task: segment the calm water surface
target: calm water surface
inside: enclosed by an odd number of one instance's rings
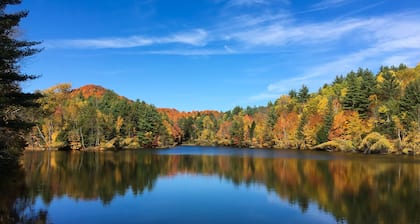
[[[173,149],[163,150],[146,150],[115,152],[26,152],[23,158],[23,171],[1,183],[0,208],[0,221],[21,220],[25,222],[38,221],[52,223],[314,223],[420,223],[420,158],[411,157],[308,152],[261,150],[203,147],[178,147]],[[7,220],[5,213],[11,214]]]

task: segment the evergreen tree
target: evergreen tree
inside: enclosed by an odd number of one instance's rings
[[[407,85],[400,103],[401,111],[405,116],[403,116],[407,129],[410,128],[412,121],[416,124],[418,129],[420,130],[420,78],[418,78]]]
[[[399,114],[400,109],[399,107],[400,105],[399,100],[401,97],[401,91],[400,82],[394,72],[399,69],[393,66],[390,68],[385,67],[378,77],[378,83],[377,88],[378,98],[382,103],[378,110],[379,115],[379,119],[376,124],[374,130],[391,138],[397,138],[397,129],[395,121],[394,116]]]
[[[268,116],[267,120],[268,128],[272,130],[274,127],[277,121],[278,117],[277,112],[276,114],[276,109],[273,107],[267,109],[270,111],[268,112]]]
[[[297,92],[293,89],[291,90],[290,90],[288,95],[289,95],[291,99],[297,98]]]
[[[305,125],[306,125],[308,121],[308,117],[306,112],[303,112],[300,119],[296,134],[296,138],[301,141],[304,141],[305,139],[305,135],[304,131]]]
[[[379,85],[378,91],[380,99],[383,101],[393,100],[398,99],[401,93],[401,89],[400,85],[396,76],[392,71],[387,70],[382,73],[382,81]]]
[[[303,85],[302,85],[301,89],[300,89],[298,94],[297,96],[298,102],[303,103],[304,103],[308,100],[310,95],[309,94],[309,90],[307,86]]]
[[[158,144],[158,138],[160,134],[165,134],[163,128],[162,122],[162,118],[158,112],[154,107],[143,102],[135,101],[138,116],[137,131],[137,135],[139,142],[140,146],[144,148],[155,148]]]
[[[360,100],[362,96],[360,84],[358,81],[356,74],[352,71],[346,76],[347,87],[347,91],[343,102],[343,108],[347,110],[357,110]]]
[[[194,135],[194,122],[192,117],[189,117],[185,118],[181,118],[178,122],[178,124],[182,131],[182,141],[188,142],[194,139],[192,139]]]
[[[333,124],[334,116],[332,101],[331,97],[328,101],[328,111],[324,118],[324,122],[320,129],[318,131],[316,135],[316,139],[318,144],[320,144],[328,141],[328,138],[330,130]]]
[[[361,117],[366,118],[368,115],[370,102],[369,101],[369,97],[374,94],[376,93],[376,81],[375,77],[373,73],[367,69],[363,70],[364,69],[359,68],[357,75],[361,80],[360,87],[361,85],[361,91],[360,100],[358,108],[358,111]]]
[[[248,132],[249,138],[251,141],[254,137],[255,130],[256,126],[256,122],[254,121],[253,120],[251,124],[248,128]]]
[[[17,33],[16,31],[19,25],[21,19],[27,16],[28,12],[24,11],[13,13],[6,13],[6,6],[20,4],[21,0],[0,0],[0,91],[0,159],[4,164],[8,161],[12,162],[16,161],[24,146],[23,135],[32,125],[24,115],[24,109],[30,107],[34,107],[38,105],[34,102],[39,96],[38,94],[26,93],[23,92],[20,83],[29,80],[37,78],[37,76],[24,74],[20,71],[19,61],[40,51],[32,47],[40,43],[37,42],[23,41],[16,38]]]
[[[340,76],[337,75],[334,80],[332,84],[332,85],[339,84],[343,83],[345,79],[344,78],[341,74]]]
[[[233,119],[232,125],[230,129],[230,133],[232,142],[233,145],[238,146],[242,146],[242,143],[244,139],[244,124],[243,120],[241,116],[235,115]]]
[[[232,115],[239,115],[243,110],[240,106],[236,106],[232,111]]]
[[[358,112],[362,118],[366,118],[369,110],[369,96],[375,93],[375,83],[376,85],[375,79],[373,75],[369,70],[365,70],[359,69],[357,73],[355,73],[352,71],[348,74],[346,78],[347,86],[347,91],[343,101],[343,108],[346,110],[353,110]]]

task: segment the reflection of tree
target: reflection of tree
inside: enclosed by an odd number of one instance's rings
[[[156,179],[160,176],[174,175],[178,173],[192,173],[206,175],[216,175],[229,180],[236,184],[250,184],[257,183],[264,184],[268,190],[274,192],[280,197],[300,206],[302,213],[306,211],[310,203],[314,202],[318,204],[319,208],[332,214],[339,220],[345,220],[350,223],[414,223],[420,221],[420,216],[417,211],[420,206],[420,193],[418,189],[420,181],[420,163],[404,163],[371,161],[365,158],[358,160],[313,160],[270,158],[259,158],[244,156],[170,155],[163,155],[142,151],[128,151],[122,152],[63,153],[59,152],[35,153],[25,153],[24,166],[27,172],[26,179],[31,195],[36,196],[39,192],[47,204],[55,196],[67,195],[73,198],[86,200],[100,198],[104,203],[108,203],[117,195],[123,195],[130,188],[136,195],[153,188]]]
[[[0,190],[1,194],[0,199],[0,223],[47,223],[47,211],[41,210],[36,210],[32,207],[34,203],[34,199],[29,196],[27,187],[24,181],[24,174],[23,170],[20,169],[16,170],[11,170],[6,173],[0,171]]]

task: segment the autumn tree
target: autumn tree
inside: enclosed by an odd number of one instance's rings
[[[230,135],[232,139],[232,144],[236,146],[242,146],[242,143],[244,139],[244,123],[243,118],[239,115],[235,115],[233,118],[232,125],[230,131]]]
[[[22,73],[20,69],[20,64],[21,60],[40,51],[39,49],[34,48],[39,42],[24,41],[17,38],[20,20],[28,15],[28,11],[23,11],[12,13],[7,13],[5,8],[9,5],[16,5],[22,2],[19,0],[1,0],[0,5],[0,89],[0,159],[3,163],[16,161],[25,144],[23,140],[24,133],[26,133],[33,124],[26,118],[24,112],[26,108],[38,106],[34,101],[40,96],[37,94],[22,92],[21,83],[25,81],[37,78],[37,76]]]

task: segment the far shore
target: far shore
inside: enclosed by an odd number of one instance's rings
[[[367,154],[390,155],[413,155],[415,156],[420,155],[420,153],[415,154],[411,152],[405,152],[401,151],[395,152],[373,152],[367,153],[362,150],[355,150],[342,151],[338,150],[322,149],[314,147],[305,149],[293,148],[294,147],[282,148],[275,148],[248,146],[250,147],[238,147],[226,145],[203,144],[183,143],[182,144],[169,146],[165,147],[149,148],[131,148],[127,147],[121,148],[115,148],[93,147],[88,147],[84,149],[66,149],[54,147],[46,148],[39,147],[33,148],[27,148],[23,151],[31,152],[52,151],[60,151],[83,152],[94,152],[113,151],[136,150],[150,150],[169,149],[174,148],[180,146],[184,146],[207,147],[225,147],[241,149],[247,150],[248,149],[252,149],[283,150],[306,151],[330,152],[332,153],[337,152],[341,152],[363,154]]]

